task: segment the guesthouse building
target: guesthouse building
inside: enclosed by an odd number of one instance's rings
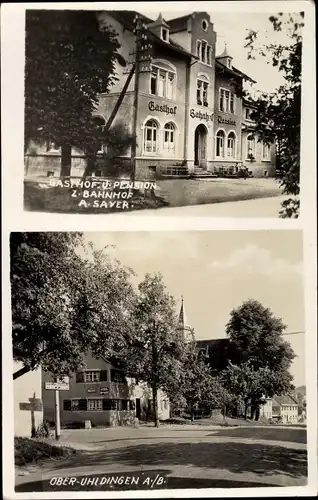
[[[143,24],[149,46],[144,63],[140,63],[125,91],[124,96],[113,123],[122,125],[126,131],[136,137],[136,150],[129,149],[118,158],[118,174],[131,174],[134,169],[136,179],[142,180],[167,176],[188,176],[205,173],[213,175],[233,175],[246,166],[250,176],[267,177],[275,175],[275,147],[263,145],[253,133],[253,123],[248,117],[249,106],[243,101],[242,92],[244,82],[253,80],[237,68],[226,47],[221,55],[216,55],[216,44],[217,34],[209,14],[205,12],[196,12],[166,21],[161,14],[155,21],[134,11],[98,11],[100,29],[107,25],[116,31],[120,47],[119,52],[126,64],[116,63],[116,81],[107,94],[101,94],[95,114],[100,126],[105,127],[125,86],[130,70],[136,59],[136,15]],[[26,153],[26,175],[59,175],[60,151],[51,141],[39,146],[33,144]],[[81,151],[72,150],[72,175],[80,175],[84,170],[86,159]],[[98,169],[103,171],[105,147],[102,143],[98,155]]]

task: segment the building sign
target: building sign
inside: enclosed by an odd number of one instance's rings
[[[190,117],[193,118],[198,118],[202,120],[204,120],[208,122],[213,120],[213,113],[206,113],[208,112],[203,113],[200,111],[196,111],[193,109],[191,109],[190,112]]]
[[[57,382],[46,382],[45,385],[45,389],[50,390],[69,390],[69,377],[63,377],[62,379],[58,379]]]
[[[162,113],[166,113],[168,115],[175,115],[177,110],[177,106],[171,107],[170,108],[167,104],[161,105],[157,104],[156,105],[154,101],[150,101],[148,104],[148,107],[150,111],[157,111]]]
[[[88,388],[87,391],[89,393],[96,393],[96,388]]]
[[[107,387],[101,387],[100,389],[100,393],[101,395],[108,394],[109,392],[109,388]]]
[[[225,119],[220,116],[218,116],[218,124],[224,124],[229,125],[236,126],[236,121],[229,119]]]

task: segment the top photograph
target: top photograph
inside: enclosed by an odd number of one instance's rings
[[[147,11],[144,3],[144,10],[27,10],[25,23],[24,206],[25,211],[73,214],[109,214],[177,216],[298,218],[300,209],[300,173],[302,54],[302,35],[306,21],[303,12],[188,12],[180,13]]]

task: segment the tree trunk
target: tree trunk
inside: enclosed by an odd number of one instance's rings
[[[71,165],[72,161],[71,154],[72,149],[70,145],[68,144],[64,144],[61,148],[61,178],[70,177],[71,175]]]
[[[255,421],[258,421],[259,420],[260,412],[260,406],[258,405],[256,405],[255,410]]]
[[[94,172],[96,167],[96,154],[92,153],[88,153],[87,156],[87,161],[85,169],[81,180],[84,182],[86,178]]]
[[[159,424],[158,405],[158,398],[157,400],[158,391],[157,387],[154,385],[153,387],[152,385],[153,403],[153,418],[155,426],[155,427],[159,427],[160,423]]]
[[[191,409],[191,421],[194,422],[195,418],[195,414],[193,406]]]

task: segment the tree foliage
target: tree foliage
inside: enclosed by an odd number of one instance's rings
[[[226,326],[226,332],[231,341],[231,351],[230,365],[222,372],[221,377],[222,382],[229,393],[237,396],[237,403],[244,402],[245,406],[249,400],[256,405],[261,395],[271,396],[288,392],[292,390],[292,377],[289,371],[290,366],[295,355],[290,345],[283,337],[285,326],[280,318],[276,318],[270,310],[257,301],[249,300],[231,312],[229,321]]]
[[[250,29],[246,39],[246,48],[248,48],[248,59],[258,56],[270,58],[270,63],[279,70],[283,76],[284,83],[278,87],[274,93],[263,93],[255,100],[250,94],[248,99],[255,103],[255,110],[250,117],[256,121],[256,131],[260,139],[265,143],[270,144],[275,143],[277,147],[277,166],[282,172],[281,184],[283,188],[283,193],[291,197],[283,202],[280,217],[298,217],[299,209],[300,149],[301,97],[302,30],[304,13],[286,16],[281,13],[269,18],[274,32],[279,33],[283,32],[289,35],[289,43],[276,43],[258,44],[259,33]]]
[[[226,399],[226,394],[224,389],[217,378],[212,376],[211,369],[209,365],[198,349],[195,342],[191,342],[187,344],[182,365],[181,376],[176,387],[171,399],[188,410],[194,420],[195,411],[203,405],[210,408],[222,408]],[[168,393],[171,398],[171,388]]]
[[[89,351],[98,356],[101,352],[111,354],[117,344],[125,336],[128,326],[126,320],[133,295],[133,289],[129,279],[130,272],[106,257],[102,251],[98,252],[92,249],[91,255],[85,256],[83,236],[79,233],[12,233],[10,238],[11,266],[12,334],[14,359],[23,363],[24,368],[14,374],[14,378],[40,366],[45,370],[57,375],[64,375],[76,371],[82,363],[85,355]],[[82,245],[82,252],[78,251]]]
[[[99,93],[108,91],[115,80],[115,63],[120,57],[117,51],[119,47],[115,32],[106,25],[101,31],[95,12],[91,11],[59,10],[28,10],[26,14],[25,91],[25,144],[26,148],[31,139],[43,141],[52,140],[62,149],[62,167],[63,157],[70,156],[70,147],[74,146],[89,152],[95,149],[98,142],[98,128],[92,116],[97,106]]]
[[[180,380],[183,354],[185,341],[177,333],[177,317],[175,313],[175,305],[173,297],[166,291],[162,276],[158,274],[152,275],[147,274],[138,287],[138,296],[132,311],[130,328],[131,336],[117,353],[128,375],[147,383],[152,389],[154,409],[154,422],[157,427],[159,422],[157,399],[159,389],[163,390]]]

